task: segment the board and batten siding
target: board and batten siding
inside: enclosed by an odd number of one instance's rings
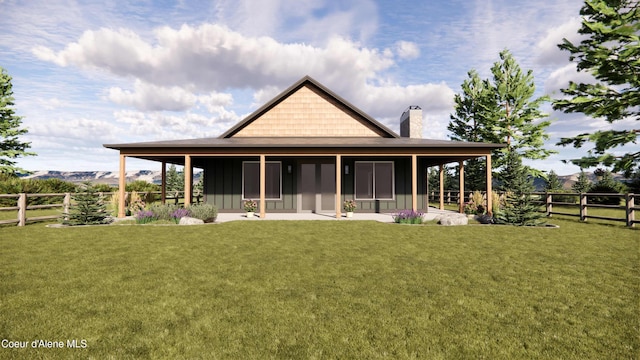
[[[356,200],[357,208],[356,212],[395,212],[401,210],[410,210],[412,206],[411,181],[411,158],[391,158],[387,157],[375,158],[361,158],[357,159],[345,157],[343,160],[342,186],[343,190],[341,203],[346,200],[355,199],[355,161],[394,161],[395,190],[395,198],[392,200]],[[418,201],[417,206],[420,211],[428,209],[426,177],[427,171],[425,166],[419,162],[418,181]],[[348,175],[344,173],[344,166],[348,166],[350,170]]]
[[[219,211],[226,212],[243,212],[242,183],[243,179],[242,174],[242,165],[244,161],[258,161],[258,158],[213,158],[207,160],[204,170],[204,177],[205,181],[204,185],[205,201],[218,207]],[[267,161],[281,161],[282,165],[281,169],[282,173],[282,198],[279,200],[266,200],[267,211],[296,212],[296,185],[295,172],[288,173],[288,166],[293,166],[292,160],[288,159],[284,159],[268,158]],[[257,202],[259,199],[251,199]]]

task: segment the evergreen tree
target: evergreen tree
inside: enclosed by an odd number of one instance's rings
[[[178,172],[175,165],[171,164],[167,172],[166,179],[166,191],[184,191],[184,172]]]
[[[19,136],[26,134],[28,130],[20,127],[22,122],[22,117],[16,116],[13,108],[14,102],[11,79],[13,78],[0,66],[0,173],[15,175],[19,173],[27,173],[27,171],[16,166],[16,162],[13,159],[20,157],[36,155],[34,153],[25,151],[30,148],[30,143],[20,141]]]
[[[555,171],[551,170],[548,175],[548,177],[545,184],[545,191],[552,192],[556,190],[560,190],[562,189],[562,185],[557,174],[556,175]]]
[[[491,69],[493,76],[492,91],[494,95],[493,101],[497,104],[497,112],[493,113],[494,120],[492,120],[493,127],[488,140],[495,143],[506,143],[507,147],[500,152],[507,154],[513,152],[517,153],[519,157],[533,160],[546,158],[555,151],[545,149],[544,142],[550,136],[544,131],[550,124],[550,120],[540,121],[549,116],[538,109],[542,104],[550,100],[547,96],[532,99],[535,92],[535,88],[532,69],[524,73],[508,50],[503,50],[500,54],[501,61],[495,63]],[[499,154],[496,159],[496,168],[503,164],[502,158]],[[528,169],[533,175],[538,176],[541,172],[534,169]]]
[[[462,93],[455,97],[455,113],[450,116],[451,120],[448,127],[452,133],[451,140],[459,140],[497,143],[506,143],[507,147],[493,152],[494,166],[497,169],[504,165],[504,158],[507,153],[516,152],[520,158],[535,159],[544,159],[554,152],[544,148],[544,140],[549,138],[545,131],[551,122],[543,119],[548,116],[539,110],[540,106],[550,99],[545,96],[533,99],[535,88],[532,71],[523,72],[508,50],[500,52],[500,61],[496,62],[491,69],[493,75],[491,80],[480,80],[478,74],[473,70],[468,73],[469,78],[462,83]],[[486,165],[484,160],[476,159],[467,162],[468,168],[465,172],[465,184],[474,190],[484,190],[486,185]],[[540,175],[541,171],[530,169],[531,174]]]
[[[611,172],[609,171],[602,171],[598,181],[594,184],[593,184],[589,190],[590,193],[623,193],[626,191],[626,187],[621,183],[615,180]],[[599,204],[614,205],[619,205],[622,199],[623,198],[612,196],[594,196],[589,199],[591,203]]]
[[[73,203],[70,208],[68,213],[63,213],[63,224],[68,225],[83,225],[106,224],[110,222],[104,197],[99,195],[91,184],[87,182],[85,185],[86,187],[84,191],[76,193],[72,196]]]
[[[519,157],[514,151],[506,155],[505,164],[501,172],[501,176],[502,182],[500,186],[501,190],[506,192],[506,204],[504,208],[495,215],[497,222],[507,224],[522,226],[535,226],[543,223],[542,219],[545,215],[538,211],[540,206],[530,193],[534,191],[533,181],[528,170],[522,163]]]
[[[628,184],[628,190],[633,193],[636,194],[640,194],[640,167],[638,167],[633,173],[630,178],[630,180]]]
[[[444,191],[453,190],[459,190],[459,185],[458,180],[453,173],[451,168],[446,165],[444,167]],[[428,174],[428,181],[429,191],[438,192],[440,187],[439,180],[439,167],[431,167]]]
[[[478,74],[474,69],[468,72],[469,78],[462,83],[462,94],[457,94],[454,96],[455,108],[455,113],[450,115],[451,120],[447,128],[451,132],[450,139],[457,141],[486,142],[491,136],[490,132],[493,127],[491,121],[495,118],[489,114],[495,111],[495,102],[491,101],[492,97],[491,86],[488,80],[481,80]],[[485,160],[479,158],[467,160],[465,164],[465,189],[472,190],[486,190],[486,164]]]
[[[589,36],[576,45],[564,38],[559,48],[571,52],[570,61],[576,61],[578,71],[586,71],[593,75],[597,81],[592,83],[580,83],[570,82],[568,88],[561,91],[570,97],[554,101],[554,108],[562,110],[568,113],[579,112],[594,118],[603,118],[610,123],[627,119],[640,120],[640,7],[637,0],[586,0],[580,11],[583,20],[579,33]],[[571,138],[562,138],[558,145],[580,147],[589,142],[594,143],[594,148],[588,151],[588,155],[570,162],[585,168],[598,165],[613,166],[613,171],[624,171],[628,175],[640,162],[640,151],[633,151],[620,156],[614,155],[607,150],[631,143],[636,143],[640,134],[640,129],[631,128],[626,130],[601,130],[591,133],[583,133]]]
[[[582,169],[581,171],[576,182],[572,186],[572,190],[575,192],[580,193],[584,193],[588,192],[591,187],[591,182],[586,174]]]

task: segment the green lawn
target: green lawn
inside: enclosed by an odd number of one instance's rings
[[[414,226],[355,221],[326,221],[304,222],[252,221],[199,226],[110,226],[49,229],[40,224],[0,228],[0,339],[29,342],[28,349],[0,349],[0,358],[102,358],[335,359],[419,358],[430,359],[486,358],[491,359],[635,359],[639,353],[640,231],[628,228],[553,219],[561,228],[520,228],[482,225],[458,227]],[[32,340],[64,341],[64,349],[30,348]],[[87,340],[85,349],[66,349],[66,340]]]

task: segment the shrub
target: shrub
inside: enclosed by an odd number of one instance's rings
[[[395,223],[406,224],[422,224],[424,214],[422,212],[410,210],[403,210],[393,215],[393,219]]]
[[[190,216],[190,212],[191,213],[189,209],[181,208],[177,208],[179,209],[175,209],[172,213],[171,216],[175,223],[179,223],[180,219],[183,217]]]
[[[118,188],[108,184],[100,183],[99,184],[95,184],[93,185],[96,191],[99,192],[107,192],[109,193],[118,191]]]
[[[174,211],[179,208],[175,205],[171,204],[164,204],[166,205],[158,204],[154,204],[149,207],[149,211],[150,210],[157,216],[159,220],[172,221],[174,220],[172,216]]]
[[[78,189],[77,185],[56,178],[42,179],[24,179],[8,175],[0,174],[0,194],[10,194],[29,193],[33,194],[54,193],[75,193]],[[63,195],[59,197],[35,197],[29,198],[29,205],[35,205],[61,203],[63,199]],[[15,206],[15,199],[0,199],[0,206]]]
[[[197,218],[206,222],[214,222],[217,217],[218,211],[216,205],[206,204],[199,204],[195,205],[192,205],[189,209],[191,213],[191,217]]]
[[[83,192],[77,193],[72,196],[73,203],[68,213],[64,213],[62,222],[66,225],[82,225],[105,224],[112,222],[108,217],[104,197],[99,195],[90,184],[86,184],[86,188]]]
[[[150,193],[160,191],[160,185],[150,183],[143,180],[137,180],[126,184],[125,188],[127,192],[136,192],[142,194],[141,199],[147,203],[151,203],[157,200],[157,195]]]
[[[132,191],[129,196],[128,211],[129,214],[134,215],[136,214],[145,208],[145,203],[144,201],[136,191]]]
[[[504,196],[500,196],[496,191],[492,191],[492,213],[495,214],[501,211],[502,208],[504,208],[505,204]]]
[[[625,192],[626,188],[623,184],[615,180],[612,175],[609,171],[602,171],[601,179],[590,188],[589,191],[591,193],[621,193]],[[620,205],[623,197],[607,196],[593,196],[588,199],[589,203],[597,204],[614,205]]]
[[[152,212],[154,211],[146,210],[140,210],[136,215],[136,222],[139,224],[145,224],[158,220],[158,219],[157,215]]]

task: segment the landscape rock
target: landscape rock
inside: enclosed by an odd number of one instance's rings
[[[493,224],[494,222],[494,220],[492,216],[487,214],[482,214],[484,215],[477,215],[475,216],[475,220],[476,220],[482,224]]]
[[[438,216],[437,221],[438,219],[438,224],[448,226],[467,225],[468,223],[468,218],[466,214],[463,214],[454,213],[450,214],[445,214]]]
[[[193,225],[204,224],[204,221],[200,219],[189,217],[182,217],[180,220],[179,225]]]

